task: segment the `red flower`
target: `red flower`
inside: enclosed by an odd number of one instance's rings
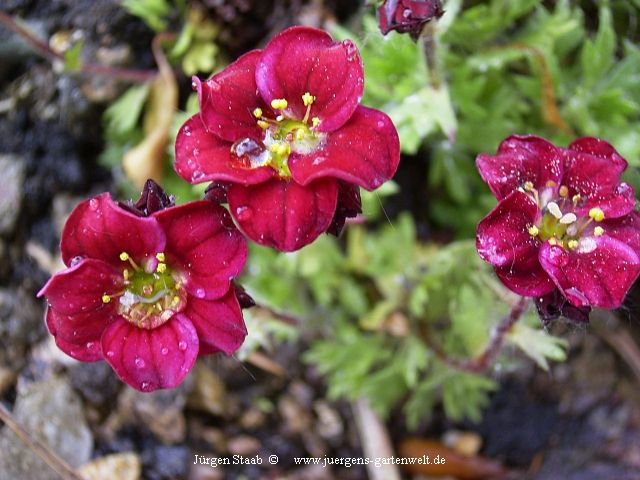
[[[62,257],[68,268],[54,275],[39,293],[48,299],[47,325],[60,349],[72,357],[82,361],[106,360],[126,383],[141,391],[176,387],[191,369],[198,356],[221,351],[230,355],[243,343],[246,331],[236,293],[230,281],[243,269],[247,254],[246,241],[234,226],[226,210],[206,200],[166,208],[167,195],[156,195],[145,188],[146,195],[137,204],[122,208],[106,193],[81,203],[72,213],[64,228],[61,245]]]
[[[380,31],[385,35],[392,30],[402,33],[410,33],[411,37],[415,40],[419,37],[425,24],[431,20],[442,16],[444,12],[440,0],[385,0],[378,10],[379,22]]]
[[[482,257],[493,265],[501,281],[513,291],[524,296],[541,297],[542,312],[551,316],[566,312],[578,319],[584,319],[585,310],[571,309],[555,297],[555,288],[575,307],[618,308],[640,272],[640,215],[634,211],[635,201],[634,192],[629,185],[620,182],[620,176],[628,164],[607,142],[593,138],[583,138],[575,141],[567,149],[557,147],[542,138],[512,136],[502,142],[496,156],[482,154],[477,157],[477,165],[483,178],[500,202],[480,223],[477,232],[477,248]]]
[[[355,45],[349,40],[336,43],[323,31],[305,27],[293,27],[284,31],[271,40],[264,50],[251,51],[205,82],[193,78],[200,100],[200,113],[192,117],[182,126],[176,141],[176,172],[191,183],[216,182],[209,192],[211,199],[228,200],[231,213],[244,232],[255,242],[285,251],[294,251],[311,242],[332,225],[341,226],[345,216],[353,216],[360,212],[359,197],[357,208],[353,208],[358,185],[372,191],[392,177],[399,163],[399,139],[395,128],[386,114],[359,105],[363,90],[363,66]],[[348,197],[348,205],[341,204]]]

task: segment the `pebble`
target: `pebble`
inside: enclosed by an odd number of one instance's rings
[[[19,215],[23,196],[26,173],[26,162],[20,157],[15,155],[5,154],[0,156],[0,170],[3,176],[3,186],[0,190],[0,235],[10,235],[14,232]]]

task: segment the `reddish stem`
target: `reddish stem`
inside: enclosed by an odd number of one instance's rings
[[[15,21],[12,17],[4,12],[0,11],[0,22],[17,34],[33,47],[35,51],[51,61],[65,61],[64,55],[57,52],[50,48],[48,44],[39,39],[28,30]],[[82,73],[111,76],[134,82],[145,82],[155,77],[157,73],[155,70],[136,70],[113,67],[90,63],[83,63],[80,68]]]

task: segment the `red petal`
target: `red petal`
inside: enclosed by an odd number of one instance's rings
[[[242,344],[247,333],[242,314],[234,289],[230,289],[228,293],[219,300],[209,301],[190,298],[186,309],[183,313],[193,324],[198,334],[200,342],[200,355],[219,352],[221,351],[229,355],[235,352]]]
[[[626,161],[619,156],[612,147],[604,142],[599,142],[594,139],[584,139],[574,143],[567,152],[566,170],[563,182],[569,189],[569,197],[578,194],[582,196],[583,201],[576,210],[576,215],[588,215],[589,210],[594,207],[600,208],[604,211],[606,218],[614,218],[624,216],[633,210],[635,203],[635,198],[633,190],[627,183],[620,183],[620,175],[626,167]],[[588,153],[582,153],[586,146],[592,146],[592,151]],[[604,150],[610,154],[597,153]],[[583,150],[576,150],[576,145]]]
[[[195,328],[187,318],[180,314],[176,314],[166,323],[152,330],[138,328],[124,319],[119,319],[108,327],[102,338],[102,350],[105,358],[122,380],[137,390],[147,392],[162,388],[172,388],[177,386],[192,368],[198,355],[198,338]]]
[[[91,362],[103,359],[101,349],[100,338],[106,324],[100,327],[99,334],[90,340],[71,342],[67,341],[56,335],[57,327],[59,323],[65,324],[68,317],[55,313],[53,309],[49,307],[46,314],[46,322],[50,332],[53,336],[58,347],[69,356],[80,361]]]
[[[202,183],[208,181],[229,181],[246,185],[260,183],[273,176],[275,172],[271,167],[248,168],[232,160],[231,155],[232,143],[222,139],[206,130],[199,115],[193,115],[181,128],[176,139],[176,153],[175,170],[183,178],[191,183]]]
[[[307,92],[316,97],[311,107],[310,118],[319,117],[321,121],[319,130],[327,132],[335,130],[344,124],[352,115],[359,103],[363,93],[364,81],[362,61],[355,45],[349,40],[334,42],[326,32],[308,27],[292,27],[275,36],[264,49],[256,67],[256,81],[261,95],[269,103],[274,99],[285,98],[288,102],[288,107],[285,111],[288,117],[300,120],[304,117],[307,107],[303,105],[302,96]]]
[[[496,273],[505,286],[521,296],[534,297],[544,296],[557,288],[549,276],[536,258],[535,265],[531,265],[526,269],[522,270],[518,270],[508,267],[495,268]]]
[[[499,200],[505,197],[528,181],[532,182],[535,188],[539,190],[546,187],[547,182],[552,181],[559,185],[563,171],[563,151],[544,139],[536,136],[513,136],[509,137],[500,144],[497,155],[479,154],[476,163],[482,177]]]
[[[160,211],[153,215],[165,231],[167,239],[166,257],[167,264],[175,268],[181,268],[186,281],[185,288],[190,294],[199,298],[214,299],[223,296],[229,289],[231,279],[240,273],[246,261],[248,249],[244,238],[234,225],[227,211],[222,207],[203,200]]]
[[[263,139],[263,132],[257,125],[253,112],[255,108],[260,108],[266,113],[271,111],[258,94],[255,77],[256,64],[261,54],[261,50],[253,50],[239,58],[209,80],[202,82],[195,76],[192,80],[199,96],[201,116],[202,120],[208,131],[227,141],[232,142],[245,138]]]
[[[400,158],[400,146],[397,132],[390,118],[381,111],[359,106],[348,122],[341,128],[328,134],[325,145],[311,154],[305,155],[292,154],[288,161],[293,177],[298,183],[305,185],[319,178],[333,177],[359,185],[368,190],[374,190],[395,174]]]
[[[568,251],[558,246],[552,246],[546,241],[540,249],[540,263],[570,302],[578,307],[593,306],[610,309],[617,308],[621,305],[628,291],[640,273],[640,259],[633,249],[624,243],[605,235],[600,237],[582,237],[581,243],[588,242],[589,247],[580,246],[575,250]]]
[[[582,138],[579,138],[569,145],[568,149],[575,151],[593,155],[605,159],[620,173],[626,169],[628,165],[627,161],[622,157],[619,154],[611,144],[603,140],[591,137],[586,137]]]
[[[231,186],[228,193],[230,211],[248,237],[257,243],[273,247],[281,251],[295,251],[310,243],[329,227],[336,209],[337,195],[337,181],[332,179],[322,179],[303,187],[294,181],[274,179],[258,185],[247,187],[236,185]]]
[[[147,253],[152,255],[163,250],[165,243],[165,237],[159,225],[151,218],[140,217],[121,208],[113,201],[107,192],[91,199],[83,201],[74,209],[66,223],[62,234],[61,249],[63,261],[69,266],[75,257],[85,257],[103,260],[113,265],[121,265],[119,257],[121,252],[126,252],[139,262]]]
[[[46,296],[49,305],[55,309],[57,313],[67,316],[92,315],[106,317],[112,315],[115,309],[115,300],[105,304],[102,299],[103,294],[113,295],[122,290],[123,286],[123,278],[121,272],[110,265],[99,260],[89,259],[84,259],[72,267],[55,274],[39,292],[38,296]]]
[[[628,245],[640,256],[640,213],[636,212],[633,212],[623,217],[604,221],[598,224],[604,229],[606,235],[614,238]]]
[[[538,249],[541,243],[537,237],[533,237],[528,233],[528,229],[537,223],[541,215],[538,207],[532,199],[522,192],[515,191],[500,202],[478,225],[476,243],[479,255],[486,261],[497,267],[525,270],[530,266],[532,270],[537,264]]]

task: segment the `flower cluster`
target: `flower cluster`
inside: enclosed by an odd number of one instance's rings
[[[628,163],[606,142],[593,138],[582,138],[575,141],[567,148],[560,148],[537,136],[512,136],[503,141],[496,155],[480,154],[477,159],[477,168],[500,203],[480,223],[477,230],[477,249],[482,258],[493,265],[498,276],[507,287],[523,296],[537,297],[538,309],[543,320],[548,321],[560,315],[579,321],[586,321],[591,307],[613,309],[621,305],[629,289],[640,273],[640,215],[634,211],[635,197],[631,187],[619,180]]]
[[[68,268],[54,275],[37,295],[47,297],[48,305],[46,323],[59,348],[72,357],[82,361],[106,360],[124,382],[141,391],[175,387],[191,369],[198,356],[218,352],[230,354],[238,349],[247,334],[232,279],[243,269],[247,255],[246,241],[235,227],[226,210],[206,200],[175,206],[159,186],[149,181],[139,202],[127,205],[115,203],[107,192],[81,203],[72,213],[64,228],[61,245],[62,258]],[[240,296],[246,302],[246,293]]]
[[[391,31],[394,30],[400,33],[409,33],[415,41],[419,37],[425,24],[431,20],[441,17],[444,13],[441,0],[385,0],[378,10],[379,25],[381,32],[385,35]]]
[[[395,128],[388,116],[379,111],[359,105],[364,86],[363,67],[357,48],[350,40],[335,42],[323,31],[305,27],[292,27],[275,36],[264,49],[251,51],[205,82],[194,77],[193,84],[199,95],[200,111],[183,125],[176,139],[176,172],[190,183],[213,182],[209,190],[209,198],[220,202],[228,201],[231,214],[245,234],[255,242],[285,251],[294,251],[308,244],[324,232],[339,233],[347,217],[356,216],[360,211],[359,187],[374,190],[394,175],[400,158],[399,139]]]

